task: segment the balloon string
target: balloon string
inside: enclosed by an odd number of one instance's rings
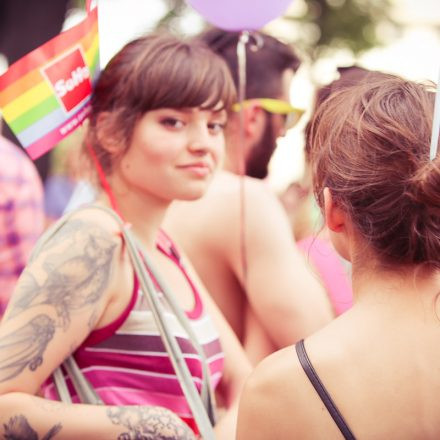
[[[97,6],[97,0],[96,1],[92,0],[86,0],[86,12],[89,13],[90,13],[93,8]]]
[[[440,70],[439,72],[439,76],[438,80],[435,100],[433,120],[432,129],[431,139],[430,152],[430,158],[431,162],[437,155],[438,144],[440,125]]]
[[[249,31],[242,31],[239,38],[237,46],[238,68],[238,100],[240,105],[239,120],[239,137],[240,141],[239,160],[240,190],[240,228],[239,232],[240,236],[240,249],[244,288],[246,289],[248,268],[247,261],[247,253],[245,227],[245,178],[245,143],[244,120],[244,108],[243,103],[245,99],[246,81],[246,45],[249,41]]]
[[[101,165],[96,155],[96,154],[91,145],[90,142],[86,142],[86,146],[91,158],[97,172],[100,183],[104,191],[107,195],[109,199],[112,209],[125,221],[120,211],[115,197]]]

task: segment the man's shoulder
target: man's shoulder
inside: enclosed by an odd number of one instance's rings
[[[266,223],[261,217],[268,219],[275,217],[282,217],[286,215],[278,198],[275,193],[266,182],[251,177],[238,175],[222,170],[214,179],[206,194],[198,200],[189,202],[175,202],[167,217],[171,221],[177,218],[180,223],[182,218],[189,217],[193,218],[192,223],[207,224],[221,224],[225,227],[236,227],[237,223],[241,217],[241,211],[244,205],[248,220],[254,223]],[[197,212],[197,220],[191,215]]]
[[[197,231],[197,235],[213,237],[223,236],[225,232],[229,233],[238,231],[240,227],[239,223],[242,216],[242,208],[245,206],[247,222],[254,224],[272,224],[272,217],[283,216],[284,213],[276,195],[265,182],[246,176],[241,176],[225,171],[221,171],[214,178],[206,194],[198,200],[192,201],[175,201],[165,219],[165,227],[171,231],[185,227],[186,232],[190,228]]]
[[[239,197],[242,188],[244,189],[245,195],[249,196],[266,195],[269,197],[276,197],[265,181],[244,175],[239,175],[226,171],[222,171],[217,174],[208,190],[206,199],[211,198],[232,197],[230,196]]]

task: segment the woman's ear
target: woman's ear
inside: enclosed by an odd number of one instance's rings
[[[346,225],[346,213],[339,207],[335,203],[329,188],[325,187],[323,192],[324,200],[324,211],[326,224],[331,231],[335,232],[339,232],[343,231]]]
[[[120,154],[123,145],[122,140],[116,131],[114,126],[117,126],[114,116],[111,112],[101,112],[98,116],[96,126],[96,136],[98,141],[102,148],[112,155],[116,155]]]

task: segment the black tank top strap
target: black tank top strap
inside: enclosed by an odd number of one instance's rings
[[[328,392],[322,383],[313,366],[306,352],[304,344],[304,340],[300,340],[295,346],[296,352],[299,360],[307,376],[333,419],[346,440],[355,440],[354,436],[344,419],[342,415],[336,406]]]

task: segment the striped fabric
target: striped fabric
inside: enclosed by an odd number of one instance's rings
[[[127,316],[123,322],[116,322],[105,328],[94,331],[77,351],[75,357],[81,369],[105,403],[113,405],[156,405],[168,408],[180,416],[197,433],[197,428],[155,323],[146,298],[138,288],[137,281],[132,300],[122,317]],[[193,330],[205,352],[211,374],[211,382],[214,389],[222,377],[224,358],[217,332],[210,318],[204,311],[198,292],[192,284],[195,303],[193,310],[186,312]],[[170,330],[175,335],[196,385],[200,391],[202,372],[201,361],[193,345],[175,316],[168,307],[161,293],[158,293]],[[48,398],[57,399],[53,384],[46,385],[45,394]],[[188,277],[175,254],[166,254],[180,266],[189,281]],[[73,400],[78,400],[69,380],[67,380]]]

